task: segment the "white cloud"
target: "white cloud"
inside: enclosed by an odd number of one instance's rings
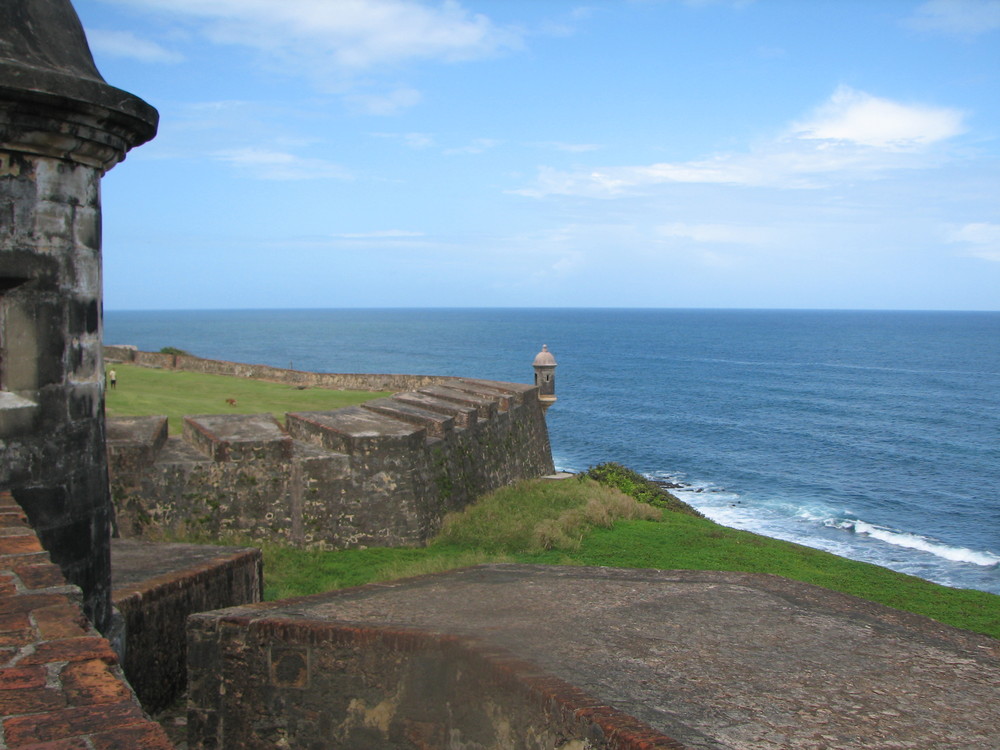
[[[815,111],[808,120],[792,125],[793,136],[806,139],[844,141],[879,148],[902,149],[925,146],[963,133],[963,114],[957,110],[921,105],[908,105],[881,98],[841,85],[829,99]]]
[[[917,8],[913,14],[906,20],[906,24],[912,28],[924,31],[933,31],[968,36],[1000,30],[1000,0],[929,0]]]
[[[955,110],[921,105],[905,105],[842,86],[804,121],[793,125],[786,134],[742,153],[719,154],[693,161],[635,166],[615,166],[570,172],[541,167],[535,185],[512,192],[526,196],[573,195],[606,199],[666,184],[707,184],[813,190],[836,180],[874,179],[894,170],[924,168],[938,163],[930,148],[963,132],[963,115]]]
[[[87,31],[88,42],[93,50],[110,56],[127,58],[149,63],[176,63],[181,61],[185,58],[178,53],[165,48],[155,42],[137,37],[132,32],[92,29]]]
[[[968,255],[975,257],[1000,263],[1000,224],[980,222],[981,223],[969,223],[950,232],[947,238],[949,242],[968,245]]]
[[[247,46],[301,64],[326,66],[332,61],[336,67],[349,70],[362,70],[373,66],[427,59],[449,61],[483,58],[519,44],[519,35],[512,30],[500,28],[484,15],[469,12],[454,0],[431,6],[408,0],[114,0],[133,7],[142,6],[200,24],[202,33],[214,42]]]
[[[343,180],[352,179],[350,173],[340,165],[322,159],[306,159],[289,153],[260,148],[247,147],[214,152],[211,156],[215,159],[247,171],[257,179],[281,181],[312,179],[334,179]]]

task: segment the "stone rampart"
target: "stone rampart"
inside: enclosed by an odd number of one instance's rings
[[[123,667],[125,676],[145,709],[154,714],[172,705],[183,695],[187,679],[186,619],[190,614],[261,601],[263,594],[263,564],[261,550],[176,544],[152,544],[119,539],[112,542],[112,599],[123,620],[125,636]]]
[[[249,615],[208,613],[191,617],[189,631],[192,670],[189,695],[188,742],[191,750],[215,748],[258,750],[279,747],[423,749],[465,748],[539,750],[686,750],[683,746],[628,715],[595,700],[573,686],[502,650],[457,637],[415,629],[356,626],[341,622],[295,619],[262,612]]]
[[[332,548],[419,545],[436,533],[446,512],[461,509],[482,494],[523,479],[546,475],[554,471],[543,409],[536,386],[450,377],[358,406],[331,411],[287,414],[284,426],[269,415],[211,415],[186,417],[183,436],[167,437],[165,416],[108,419],[109,467],[119,535],[126,538],[149,538],[162,533],[213,537],[230,532],[255,541],[280,540],[303,546]],[[221,370],[234,364],[217,362]]]
[[[249,378],[299,386],[328,388],[338,390],[387,391],[395,392],[413,390],[432,384],[448,382],[458,379],[454,377],[398,374],[334,373],[320,373],[281,368],[264,365],[240,363],[202,358],[191,355],[180,355],[139,351],[134,346],[104,346],[104,359],[109,362],[123,362],[142,366]]]
[[[1000,641],[819,587],[771,575],[720,571],[615,569],[602,567],[493,564],[197,615],[188,620],[192,669],[189,697],[189,745],[192,749],[361,748],[516,750],[736,750],[900,750],[904,748],[996,748],[1000,716]]]

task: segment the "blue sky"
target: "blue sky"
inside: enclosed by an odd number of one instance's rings
[[[74,0],[104,78],[159,108],[160,133],[104,179],[105,305],[107,309],[523,306],[938,309],[1000,310],[1000,0],[610,0],[589,3],[552,0]]]

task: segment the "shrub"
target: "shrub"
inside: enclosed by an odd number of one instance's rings
[[[615,488],[638,501],[660,508],[698,517],[705,516],[663,488],[634,471],[618,463],[607,462],[588,469],[587,476],[601,483]]]

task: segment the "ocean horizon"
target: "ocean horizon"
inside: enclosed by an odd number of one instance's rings
[[[625,308],[354,308],[349,309],[105,311],[105,342],[154,351],[170,345],[203,357],[323,372],[413,373],[532,382],[532,359],[545,343],[557,358],[556,403],[547,413],[554,459],[559,468],[576,472],[605,461],[617,461],[656,479],[681,485],[674,492],[719,523],[812,546],[949,585],[1000,593],[1000,335],[1000,311],[749,310]]]

